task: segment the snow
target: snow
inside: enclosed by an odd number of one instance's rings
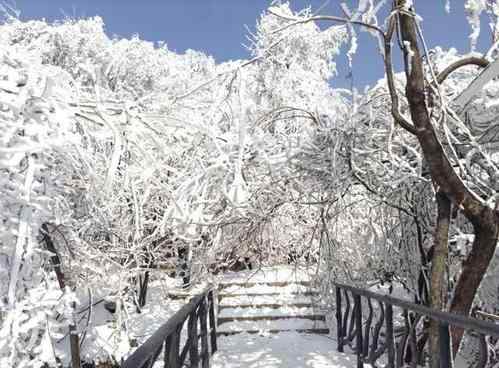
[[[413,301],[413,297],[408,290],[403,287],[404,286],[397,282],[388,283],[388,282],[383,285],[378,284],[371,286],[368,290],[375,293],[380,294],[388,295],[391,297],[409,301],[411,302]]]
[[[246,334],[219,337],[219,350],[212,358],[212,368],[272,368],[276,367],[311,368],[350,368],[356,366],[356,356],[336,352],[336,341],[326,336],[293,332],[284,332],[277,334],[272,334],[267,336]]]
[[[80,322],[78,328],[80,332],[86,330],[86,336],[81,346],[81,354],[82,358],[89,361],[93,360],[105,362],[113,357],[118,360],[129,355],[133,350],[128,341],[138,346],[146,340],[177,311],[185,304],[186,300],[182,299],[173,300],[168,297],[172,294],[177,292],[175,280],[165,278],[161,280],[153,280],[149,286],[146,305],[139,314],[134,304],[125,305],[127,318],[126,323],[128,331],[126,335],[116,327],[121,324],[122,316],[117,312],[113,314],[104,308],[105,302],[101,302],[93,306],[88,326],[86,324],[87,314],[78,314],[85,317]],[[67,362],[69,358],[69,343],[67,335],[56,344],[56,350],[59,357],[63,357]],[[82,310],[88,305],[88,301],[80,302],[78,310]],[[114,299],[111,297],[104,297],[106,301]],[[95,295],[95,301],[102,298]],[[186,299],[189,300],[189,295],[185,294]]]
[[[474,96],[489,82],[499,75],[499,59],[496,59],[483,70],[477,78],[473,80],[471,84],[463,91],[461,93],[454,101],[457,107],[462,111],[467,105]]]
[[[465,9],[467,13],[467,17],[469,25],[472,29],[472,32],[469,37],[470,39],[471,51],[475,50],[478,38],[480,34],[480,16],[482,12],[486,10],[487,4],[486,0],[467,0],[465,4]]]

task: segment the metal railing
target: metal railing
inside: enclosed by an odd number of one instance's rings
[[[490,322],[455,314],[437,311],[430,308],[386,295],[377,294],[370,291],[336,283],[336,310],[338,351],[343,353],[345,344],[351,346],[357,356],[357,367],[362,368],[365,363],[376,367],[376,362],[382,358],[388,368],[397,368],[407,365],[414,367],[427,364],[424,349],[428,339],[428,324],[430,319],[437,321],[439,326],[439,359],[441,368],[448,368],[452,367],[451,341],[449,327],[457,327],[478,334],[479,352],[479,357],[475,367],[486,367],[489,361],[489,351],[485,337],[499,337],[499,325]],[[399,308],[401,313],[397,314],[394,322],[394,307]],[[373,307],[373,300],[377,302],[377,307]]]
[[[216,318],[215,314],[213,289],[211,287],[202,293],[195,296],[166,322],[129,357],[122,363],[121,368],[151,368],[158,359],[162,351],[164,351],[164,367],[179,368],[183,366],[189,354],[189,367],[197,367],[201,364],[202,368],[210,368],[210,356],[217,351]],[[188,320],[185,341],[181,349],[181,335],[186,321]],[[201,343],[201,351],[199,351],[199,338]],[[201,331],[198,335],[198,322]]]

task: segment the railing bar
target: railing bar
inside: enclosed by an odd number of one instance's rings
[[[399,368],[403,366],[404,365],[406,349],[408,340],[409,332],[410,334],[408,323],[408,313],[407,309],[403,309],[404,323],[404,332],[400,340],[396,345],[397,345],[397,358],[396,367]]]
[[[350,299],[347,290],[343,289],[344,291],[345,298],[346,304],[345,314],[344,314],[342,326],[342,337],[344,338],[347,337],[348,316],[350,312]],[[343,338],[343,344],[345,343],[345,340]]]
[[[171,343],[168,356],[168,368],[180,368],[181,366],[179,354],[180,334],[182,325],[179,329],[178,327],[175,332],[172,335],[170,343]]]
[[[375,325],[373,333],[373,340],[371,346],[371,347],[369,354],[368,361],[372,366],[373,364],[377,360],[377,356],[379,341],[379,336],[385,317],[384,306],[382,302],[378,301],[379,309],[380,313],[379,318]]]
[[[185,360],[187,356],[187,353],[190,351],[189,348],[191,345],[191,337],[188,335],[186,342],[179,357],[179,366],[185,365],[184,364]]]
[[[341,296],[341,291],[340,287],[336,286],[336,309],[337,331],[337,346],[338,352],[342,352],[344,351],[343,344],[342,323]]]
[[[373,308],[372,303],[370,298],[367,298],[367,302],[369,310],[368,318],[367,319],[365,325],[363,339],[363,354],[362,352],[363,357],[367,358],[368,356],[369,351],[370,333],[373,316]]]
[[[194,309],[191,314],[189,318],[188,325],[188,332],[189,336],[188,338],[190,341],[189,348],[189,352],[191,367],[195,368],[199,368],[199,355],[198,334],[197,329],[198,321],[196,309]]]
[[[408,318],[409,318],[410,326],[409,342],[411,350],[411,368],[416,368],[417,366],[417,344],[416,327],[419,321],[420,317],[419,315],[413,316],[409,315]]]
[[[355,311],[355,316],[356,338],[356,342],[357,364],[357,368],[363,368],[363,347],[362,324],[362,311],[361,296],[356,294],[354,295]]]
[[[440,367],[443,368],[452,368],[453,364],[451,348],[451,342],[449,329],[449,325],[440,321],[439,326],[439,333]]]
[[[171,348],[172,344],[172,335],[171,335],[167,337],[164,343],[164,367],[168,367],[168,362]],[[139,365],[138,367],[140,367]]]
[[[388,356],[387,368],[395,368],[395,349],[394,345],[393,322],[393,308],[391,304],[386,304],[386,341]]]
[[[206,307],[206,299],[205,297],[200,305],[199,310],[199,314],[201,330],[201,352],[202,368],[209,368],[208,332],[207,325],[207,319],[208,319]]]
[[[147,368],[152,368],[158,357],[163,349],[163,346],[160,346],[158,350],[150,357],[147,364]]]
[[[470,318],[466,316],[434,310],[425,306],[416,304],[386,295],[380,295],[367,290],[357,288],[342,284],[336,283],[339,287],[350,291],[365,297],[370,297],[388,304],[399,307],[403,309],[408,309],[436,320],[451,325],[497,337],[499,337],[499,325],[486,321]]]
[[[151,357],[165,345],[165,339],[167,342],[165,349],[165,354],[168,355],[172,348],[168,346],[168,341],[172,335],[176,333],[178,326],[183,324],[192,312],[192,311],[197,309],[205,300],[207,293],[212,289],[211,285],[207,290],[200,294],[195,296],[185,305],[178,311],[165,323],[148,338],[142,345],[138,347],[132,355],[122,364],[121,368],[130,368],[145,367],[148,363]],[[165,356],[165,360],[169,360],[169,356]]]
[[[210,332],[211,348],[211,354],[214,354],[217,350],[218,349],[217,344],[216,317],[215,313],[214,304],[213,290],[212,290],[208,292],[209,312]]]
[[[355,323],[355,318],[357,311],[357,305],[355,302],[355,295],[352,294],[354,302],[354,307],[353,305],[352,312],[350,318],[350,322],[349,324],[347,340],[348,342],[352,341],[355,336],[356,336]]]
[[[488,366],[489,362],[489,350],[485,335],[481,334],[479,334],[477,338],[478,338],[479,342],[479,359],[477,363],[476,368],[484,368]]]

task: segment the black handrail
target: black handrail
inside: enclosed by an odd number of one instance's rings
[[[385,356],[388,368],[400,368],[407,362],[412,367],[425,364],[423,351],[428,339],[427,330],[429,319],[438,321],[439,327],[439,359],[441,368],[452,368],[451,340],[448,326],[453,326],[477,333],[480,346],[480,355],[477,367],[486,367],[489,357],[485,336],[493,336],[499,339],[499,325],[490,322],[455,314],[434,310],[428,307],[412,303],[404,300],[335,282],[336,294],[337,343],[339,352],[343,352],[345,345],[352,344],[355,336],[355,344],[354,349],[357,355],[357,367],[362,368],[365,362],[374,366],[381,356]],[[403,326],[397,330],[394,326],[394,307],[402,309]],[[368,310],[368,317],[364,318],[362,306],[362,299],[367,300]],[[372,300],[376,300],[379,304],[377,309],[373,309]],[[345,297],[346,310],[342,311],[342,302]],[[372,326],[376,313],[378,317],[376,323]],[[353,298],[353,309],[351,306],[350,298]],[[383,335],[381,330],[385,326]]]
[[[165,367],[174,368],[179,368],[183,366],[188,354],[190,361],[190,367],[199,367],[200,360],[201,358],[202,368],[208,368],[210,365],[210,356],[217,351],[216,330],[216,320],[214,304],[213,288],[210,287],[200,294],[195,296],[155,332],[122,363],[121,368],[147,368],[152,367],[164,348],[164,357]],[[181,351],[180,349],[180,339],[182,330],[187,319],[188,320],[187,335],[187,339]],[[201,338],[201,355],[199,352],[199,338]],[[198,321],[201,329],[201,335],[198,334]],[[210,334],[211,346],[208,343],[208,336]]]

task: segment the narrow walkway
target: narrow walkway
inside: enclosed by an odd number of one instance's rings
[[[256,272],[248,271],[226,275],[222,281],[219,296],[219,315],[218,319],[219,351],[214,355],[212,363],[214,368],[252,368],[261,367],[270,368],[279,367],[342,368],[353,367],[357,364],[354,356],[335,352],[336,342],[328,336],[329,330],[326,324],[325,312],[318,303],[318,293],[312,288],[310,275],[303,271],[298,271],[291,267],[264,268]]]
[[[352,368],[357,366],[355,355],[342,354],[335,351],[336,342],[324,335],[299,333],[299,332],[289,331],[265,336],[245,333],[231,336],[224,336],[219,339],[219,351],[212,357],[212,368],[339,368]]]

